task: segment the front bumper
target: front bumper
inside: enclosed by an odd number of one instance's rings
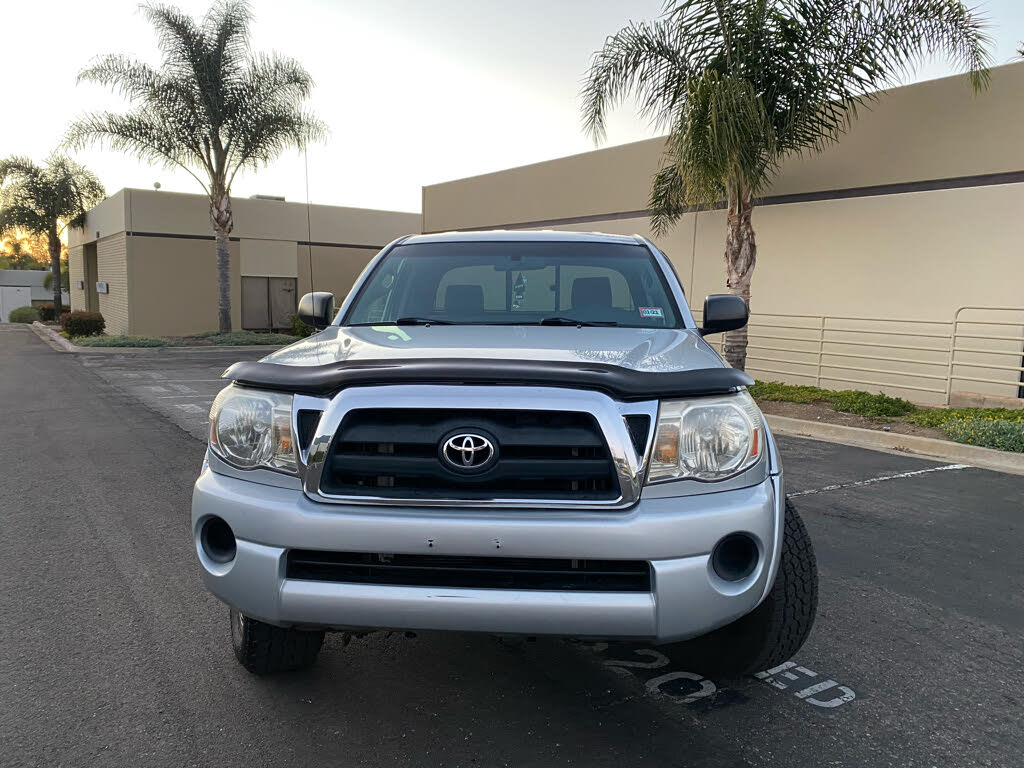
[[[781,475],[749,487],[681,497],[643,499],[626,512],[386,508],[316,503],[299,490],[265,485],[219,474],[206,467],[193,488],[192,528],[205,584],[217,597],[249,616],[277,625],[355,629],[448,630],[671,642],[703,634],[743,616],[759,604],[775,577],[783,520]],[[652,564],[652,587],[650,593],[516,590],[353,584],[287,579],[284,558],[289,549],[441,555],[646,560]],[[733,532],[747,532],[757,542],[760,558],[752,574],[738,582],[724,582],[709,566],[710,553],[718,540]],[[227,565],[209,560],[199,542],[199,528],[210,515],[224,519],[234,531],[238,548],[235,558]]]

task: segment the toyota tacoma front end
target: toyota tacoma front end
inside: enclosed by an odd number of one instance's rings
[[[230,382],[212,406],[209,450],[193,495],[192,524],[204,583],[229,606],[235,655],[250,672],[274,672],[312,664],[326,631],[439,630],[687,643],[695,665],[735,675],[774,666],[796,653],[812,625],[818,587],[813,552],[799,515],[785,499],[782,469],[770,431],[746,388],[750,377],[726,366],[702,335],[743,327],[747,306],[736,296],[709,296],[698,328],[667,258],[644,238],[555,232],[493,232],[416,236],[395,241],[368,266],[335,316],[330,294],[308,294],[299,305],[304,320],[325,330],[256,362],[238,363],[224,374]]]

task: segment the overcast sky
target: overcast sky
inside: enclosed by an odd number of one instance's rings
[[[317,83],[310,105],[332,129],[328,143],[309,149],[309,197],[316,203],[419,211],[422,186],[580,152],[594,148],[580,129],[578,89],[590,57],[606,37],[632,20],[652,19],[660,12],[661,0],[300,0],[255,0],[254,49],[276,51],[299,59]],[[133,0],[13,0],[5,4],[2,52],[8,85],[32,82],[22,93],[10,86],[0,127],[0,155],[23,154],[40,160],[60,142],[69,119],[83,110],[124,105],[97,85],[75,85],[75,73],[98,53],[126,53],[157,63],[154,37]],[[86,150],[76,157],[98,173],[110,193],[124,187],[151,187],[157,180],[166,190],[200,192],[194,179],[106,151]],[[303,157],[291,151],[270,168],[236,178],[234,195],[277,194],[292,200],[306,200]],[[994,25],[997,64],[1009,61],[1024,32],[1024,0],[978,0]],[[655,135],[624,108],[611,121],[607,144],[626,143]],[[919,69],[917,80],[950,74],[944,63],[932,62]],[[184,0],[178,5],[197,15],[206,10],[207,0]]]

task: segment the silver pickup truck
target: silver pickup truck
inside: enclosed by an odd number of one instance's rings
[[[732,676],[769,668],[789,659],[806,640],[818,600],[816,562],[805,526],[784,493],[782,467],[771,433],[746,388],[753,380],[725,364],[702,337],[744,326],[748,307],[735,295],[708,296],[698,326],[668,258],[645,238],[560,232],[475,232],[403,237],[389,245],[369,264],[336,314],[332,294],[308,293],[298,305],[301,319],[322,331],[255,362],[236,363],[223,374],[229,382],[211,408],[209,447],[191,502],[195,545],[205,586],[230,607],[232,643],[240,664],[259,675],[313,664],[327,631],[441,630],[682,644],[694,671]]]

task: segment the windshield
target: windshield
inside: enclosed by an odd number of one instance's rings
[[[679,312],[662,275],[650,252],[644,246],[602,242],[559,242],[493,241],[487,242],[423,243],[397,246],[379,262],[353,302],[342,324],[347,325],[408,324],[602,325],[628,327],[681,328]]]

